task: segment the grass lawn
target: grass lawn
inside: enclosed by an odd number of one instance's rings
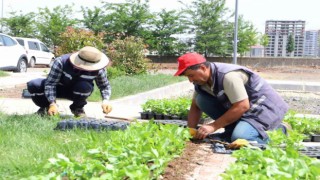
[[[151,74],[146,74],[146,75],[124,76],[115,78],[115,79],[110,80],[111,88],[112,88],[111,99],[115,99],[126,96],[131,95],[150,90],[168,85],[179,82],[187,80],[185,77],[178,77],[170,75],[161,74],[149,75]],[[100,101],[101,97],[99,89],[98,89],[96,85],[94,91],[88,99],[90,101]]]
[[[1,71],[0,69],[0,77],[4,77],[9,76],[9,73],[4,71]]]
[[[102,132],[98,133],[94,131],[67,131],[65,132],[53,130],[59,120],[58,118],[42,117],[35,115],[10,115],[0,114],[0,175],[0,179],[16,179],[33,175],[39,174],[43,172],[43,168],[48,161],[47,160],[51,157],[55,157],[57,153],[62,153],[71,157],[76,157],[85,152],[88,147],[93,147],[98,144],[102,145],[108,137],[108,132]]]
[[[84,130],[76,129],[65,131],[53,130],[59,120],[59,117],[41,117],[37,115],[10,115],[0,114],[0,179],[20,179],[40,175],[48,175],[51,172],[55,172],[57,176],[66,173],[72,179],[91,179],[88,177],[98,177],[103,172],[106,177],[100,179],[127,179],[131,175],[137,178],[132,179],[153,179],[158,176],[166,166],[166,163],[182,152],[185,142],[190,136],[187,130],[175,125],[162,125],[161,127],[152,123],[147,123],[131,125],[126,131],[102,131]],[[63,158],[63,162],[55,163],[55,167],[47,168],[49,164],[49,159],[55,158],[57,162],[57,154],[62,154],[69,158],[70,161]],[[40,179],[48,179],[44,176]],[[152,162],[152,166],[147,165]]]

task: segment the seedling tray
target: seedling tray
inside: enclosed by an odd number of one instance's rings
[[[129,123],[130,122],[111,121],[102,120],[92,119],[82,119],[78,120],[72,119],[64,119],[57,123],[57,126],[53,129],[58,130],[64,131],[78,128],[76,129],[81,129],[86,130],[91,129],[99,131],[102,130],[124,130],[128,127]]]
[[[303,147],[303,148],[299,150],[299,152],[308,156],[314,158],[320,159],[320,146],[306,146],[308,147]]]
[[[154,122],[164,124],[173,124],[183,127],[187,127],[187,121],[183,120],[154,120]]]

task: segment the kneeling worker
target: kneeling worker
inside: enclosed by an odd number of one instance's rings
[[[215,121],[213,123],[202,125],[193,138],[202,139],[221,128],[225,129],[224,133],[220,134],[220,139],[228,142],[232,142],[238,139],[244,139],[250,141],[256,141],[259,143],[265,143],[269,140],[266,131],[282,128],[286,132],[286,127],[282,124],[282,120],[288,109],[288,105],[268,83],[257,74],[245,67],[231,64],[221,63],[213,63],[207,62],[205,58],[201,55],[196,53],[187,53],[178,58],[178,71],[174,74],[177,76],[183,75],[187,77],[190,82],[194,84],[195,89],[188,117],[188,128],[196,128],[203,111]]]
[[[102,108],[104,113],[108,113],[112,110],[112,106],[108,103],[111,93],[111,87],[107,78],[106,67],[109,62],[108,57],[96,48],[89,46],[85,46],[80,51],[70,54],[66,54],[56,58],[49,73],[48,77],[44,79],[42,78],[32,80],[27,83],[27,87],[35,104],[41,108],[36,112],[42,115],[46,114],[50,115],[54,115],[58,114],[58,107],[56,103],[56,98],[66,98],[74,102],[69,106],[72,113],[73,113],[75,117],[84,117],[85,115],[84,107],[87,103],[86,99],[90,96],[94,89],[94,79],[100,91],[103,100],[102,103]]]

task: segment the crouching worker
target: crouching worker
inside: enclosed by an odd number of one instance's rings
[[[56,103],[56,98],[62,98],[70,100],[74,102],[70,106],[71,111],[75,117],[84,117],[85,115],[84,107],[87,103],[86,99],[90,96],[94,88],[94,80],[100,90],[103,101],[102,102],[102,108],[104,113],[108,113],[112,110],[112,106],[108,103],[111,93],[111,89],[106,72],[106,67],[109,62],[108,57],[100,51],[94,47],[86,46],[79,51],[72,54],[66,54],[56,58],[46,79],[41,78],[32,80],[27,83],[27,87],[35,104],[41,108],[36,112],[41,115],[54,115],[58,114],[58,107]]]
[[[282,124],[282,120],[288,109],[288,105],[268,83],[257,74],[245,67],[231,64],[221,63],[213,63],[207,62],[205,58],[201,55],[196,53],[187,53],[178,58],[178,70],[175,74],[175,76],[185,75],[194,85],[195,89],[193,96],[192,102],[188,116],[188,128],[196,128],[203,111],[215,121],[213,123],[202,125],[194,134],[194,138],[202,139],[221,128],[225,129],[224,133],[219,134],[219,138],[224,141],[232,142],[238,139],[244,139],[250,141],[256,141],[259,143],[266,143],[268,139],[267,131],[280,128],[286,133],[286,127]]]

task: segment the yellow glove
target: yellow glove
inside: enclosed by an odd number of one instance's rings
[[[249,142],[247,140],[243,139],[238,139],[234,141],[228,145],[228,148],[231,149],[238,149],[244,146],[250,145],[249,144]]]
[[[52,102],[49,106],[48,113],[48,115],[52,116],[53,115],[57,115],[58,113],[58,108],[57,104],[53,103]]]
[[[103,113],[107,114],[111,112],[112,111],[112,107],[110,104],[109,105],[107,100],[103,100],[102,105]]]
[[[190,135],[191,135],[194,139],[197,133],[197,130],[194,128],[189,128]]]

